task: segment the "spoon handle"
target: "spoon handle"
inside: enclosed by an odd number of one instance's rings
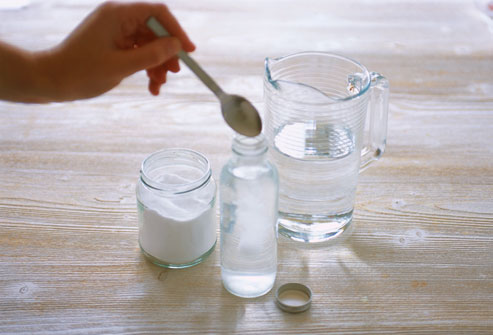
[[[190,69],[219,99],[224,93],[223,91],[216,83],[201,67],[187,52],[182,50],[178,52],[178,56]],[[153,31],[156,36],[161,37],[171,36],[164,27],[160,23],[155,17],[151,16],[146,23],[147,27]]]

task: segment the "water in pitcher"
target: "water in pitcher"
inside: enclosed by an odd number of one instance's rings
[[[292,225],[311,225],[313,229],[323,231],[337,230],[351,220],[360,161],[360,153],[356,139],[351,130],[342,126],[324,123],[308,122],[288,124],[277,130],[274,139],[274,148],[271,152],[272,158],[279,165],[280,187],[279,209],[280,215],[280,233],[284,229],[294,230]],[[303,236],[298,237],[303,241]]]

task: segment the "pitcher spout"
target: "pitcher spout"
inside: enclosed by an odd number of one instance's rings
[[[271,86],[275,89],[279,89],[279,85],[275,79],[273,77],[272,72],[272,68],[275,64],[279,62],[279,58],[272,58],[266,57],[265,60],[264,64],[265,68],[265,79],[269,84]]]

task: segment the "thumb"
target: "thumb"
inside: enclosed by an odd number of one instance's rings
[[[154,40],[137,48],[123,51],[122,53],[120,66],[121,70],[126,72],[129,75],[141,70],[151,68],[159,65],[167,61],[176,55],[182,48],[181,43],[177,37],[163,37]]]

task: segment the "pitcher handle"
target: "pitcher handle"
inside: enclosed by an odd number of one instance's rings
[[[375,72],[371,72],[370,98],[367,119],[367,127],[366,134],[361,153],[360,171],[365,170],[372,162],[377,160],[381,157],[385,150],[387,134],[388,106],[389,86],[389,81],[383,76]]]

